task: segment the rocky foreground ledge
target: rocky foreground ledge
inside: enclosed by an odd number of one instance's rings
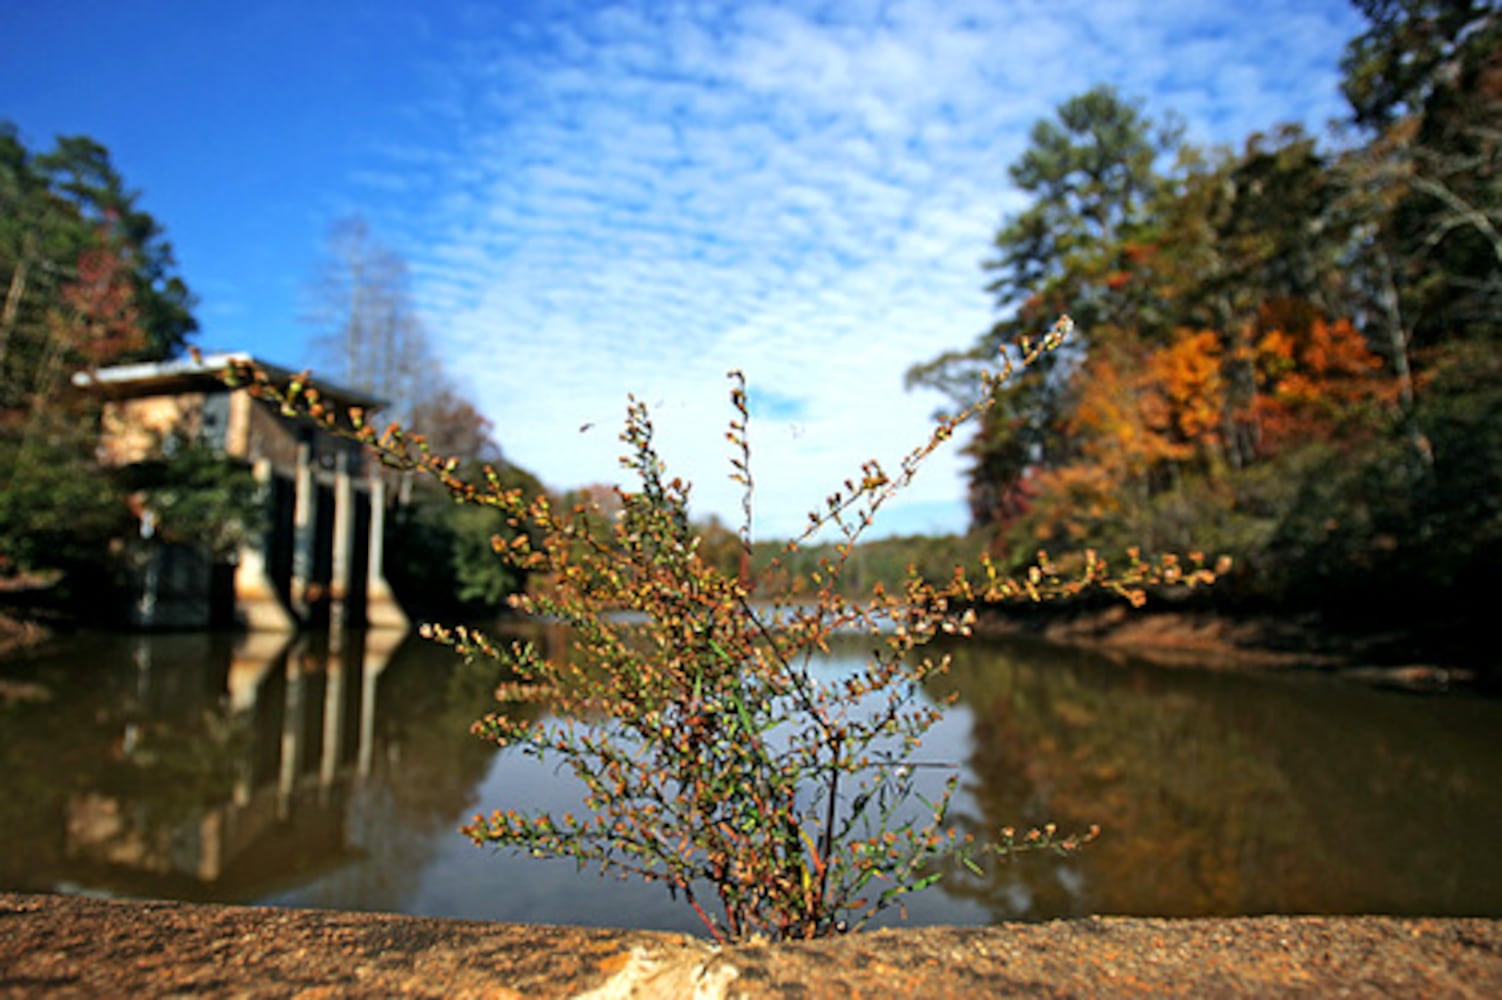
[[[288,997],[405,996],[510,998],[959,997],[1086,997],[1173,994],[1201,997],[1502,997],[1502,921],[1477,919],[1316,918],[1271,917],[1221,920],[1091,919],[980,928],[932,928],[866,933],[821,942],[717,948],[683,935],[346,913],[0,894],[0,997],[69,996],[179,996]]]

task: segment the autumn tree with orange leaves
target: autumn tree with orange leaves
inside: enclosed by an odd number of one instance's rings
[[[1502,423],[1495,303],[1502,301],[1501,73],[1495,66],[1502,21],[1488,4],[1359,3],[1370,22],[1348,50],[1346,90],[1367,142],[1331,152],[1293,125],[1250,136],[1238,150],[1187,147],[1114,92],[1100,87],[1061,105],[1010,171],[1033,202],[998,229],[991,286],[1001,319],[968,350],[952,351],[912,369],[911,382],[939,389],[960,406],[973,394],[975,362],[1050,309],[1070,309],[1080,326],[1077,348],[1058,357],[1047,376],[998,400],[969,445],[971,508],[977,527],[990,531],[992,552],[1020,565],[1043,543],[1225,551],[1239,557],[1241,593],[1262,599],[1340,601],[1375,609],[1393,601],[1464,603],[1502,547]]]
[[[71,567],[79,584],[92,586],[108,578],[108,542],[130,529],[121,489],[95,465],[95,405],[71,392],[69,379],[77,369],[129,361],[166,359],[180,350],[196,329],[188,287],[176,276],[171,248],[154,218],[139,207],[139,194],[128,189],[103,146],[85,137],[61,137],[46,153],[29,150],[14,127],[0,121],[0,577],[38,573],[46,580]]]

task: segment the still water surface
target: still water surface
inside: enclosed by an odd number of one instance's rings
[[[575,794],[553,770],[470,737],[468,723],[490,710],[495,668],[463,664],[441,647],[371,633],[330,650],[327,638],[207,635],[80,638],[43,656],[0,664],[10,695],[0,699],[1,889],[122,895],[697,931],[696,918],[659,888],[475,847],[455,830],[475,812],[500,807],[572,806]],[[910,923],[974,924],[1092,913],[1175,916],[1274,913],[1367,913],[1502,916],[1502,699],[1394,694],[1309,674],[1246,675],[1162,668],[1029,641],[974,641],[956,648],[954,670],[933,693],[958,692],[959,701],[925,743],[922,760],[955,762],[963,776],[954,816],[977,831],[1056,820],[1065,831],[1100,823],[1102,838],[1074,859],[1028,858],[979,878],[957,873],[909,904]],[[837,648],[823,669],[836,673],[860,664],[861,649]]]

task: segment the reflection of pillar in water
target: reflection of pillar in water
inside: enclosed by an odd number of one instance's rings
[[[153,511],[143,508],[140,519],[139,535],[143,542],[145,569],[136,604],[136,620],[140,626],[149,627],[155,624],[160,587],[161,551],[154,543],[155,521]]]
[[[389,629],[374,629],[366,632],[362,674],[359,740],[357,758],[357,773],[362,777],[369,776],[372,767],[374,750],[374,725],[379,677],[406,636],[405,630]]]
[[[291,601],[294,612],[306,621],[309,611],[309,591],[314,565],[314,546],[316,541],[317,497],[312,468],[312,450],[310,441],[304,440],[298,443],[296,457],[293,542],[291,576]]]
[[[349,468],[350,450],[341,446],[336,453],[334,500],[333,539],[331,578],[330,632],[336,633],[348,625],[350,621],[348,605],[352,557],[354,513],[354,493]]]
[[[299,640],[287,657],[286,666],[286,686],[282,727],[280,766],[277,789],[277,819],[285,820],[290,817],[292,801],[301,762],[305,685],[303,658],[305,654],[305,640]]]
[[[325,801],[337,775],[340,753],[343,741],[344,696],[343,691],[343,646],[341,632],[330,632],[328,650],[326,656],[326,682],[324,696],[323,732],[319,779],[320,799]]]
[[[234,577],[234,585],[236,612],[248,629],[286,632],[295,629],[295,622],[282,602],[268,573],[265,546],[267,542],[263,539],[243,545],[239,548]],[[253,475],[263,497],[262,504],[269,506],[275,503],[275,492],[272,488],[272,468],[269,458],[258,458],[253,465]],[[269,511],[274,520],[279,512],[273,509]]]
[[[133,754],[138,746],[141,733],[139,719],[146,709],[150,690],[151,666],[151,642],[144,637],[137,637],[132,650],[132,661],[135,668],[135,700],[127,713],[122,739],[122,751],[127,757]]]
[[[289,644],[289,637],[282,632],[251,631],[240,636],[232,653],[227,683],[231,714],[236,717],[248,716],[254,711],[261,686]],[[252,743],[243,759],[237,762],[232,802],[239,806],[247,806],[252,796],[254,747]]]
[[[385,481],[379,469],[372,469],[369,479],[369,502],[370,506],[365,620],[370,629],[399,629],[403,632],[410,627],[410,621],[397,602],[384,576],[384,543]]]

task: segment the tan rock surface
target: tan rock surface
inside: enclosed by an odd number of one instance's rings
[[[691,937],[658,933],[472,922],[383,915],[0,894],[0,997],[347,997],[354,996],[662,998],[803,997],[1100,997],[1162,994],[1203,997],[1502,997],[1502,920],[1272,917],[1223,920],[1092,919],[978,928],[929,928],[868,933],[819,942],[715,948]]]

